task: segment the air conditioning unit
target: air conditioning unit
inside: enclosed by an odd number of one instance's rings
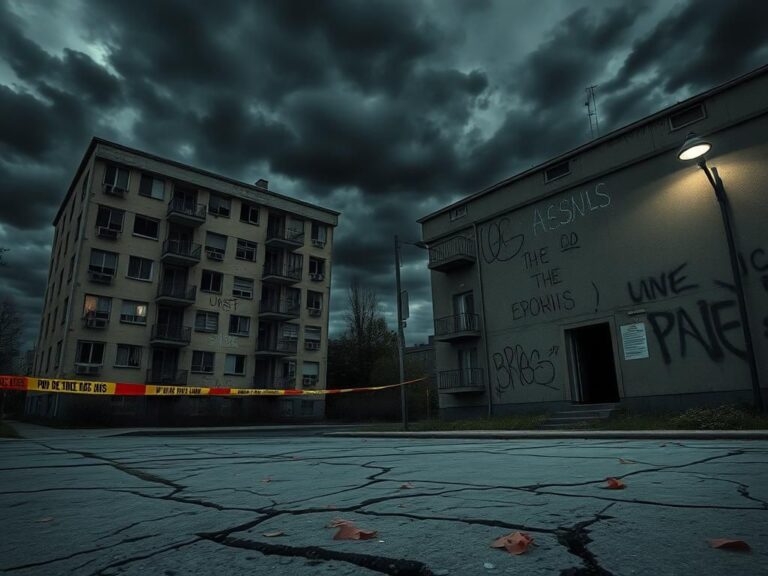
[[[325,240],[313,239],[312,240],[311,242],[314,247],[323,248],[325,245]]]
[[[315,388],[317,385],[318,381],[318,377],[316,376],[304,376],[302,379],[302,384],[303,388]]]
[[[321,309],[319,308],[308,308],[308,312],[310,316],[320,316],[321,314]]]
[[[253,295],[252,292],[248,291],[234,290],[233,288],[232,295],[235,296],[246,299],[252,299]]]
[[[88,271],[91,281],[98,283],[107,284],[111,284],[114,275],[105,273],[92,270]]]
[[[112,185],[108,184],[104,184],[104,192],[110,195],[122,197],[127,193],[127,189]]]
[[[95,375],[99,374],[102,366],[101,365],[87,364],[81,364],[75,363],[75,373],[81,375]]]
[[[207,251],[207,257],[212,260],[223,261],[224,259],[224,254],[219,252],[213,251]]]
[[[317,281],[323,281],[324,279],[324,274],[320,273],[310,273],[309,276],[310,280]]]
[[[120,231],[106,227],[98,227],[98,236],[102,238],[116,240]]]
[[[321,345],[319,341],[305,341],[305,349],[308,350],[320,350],[320,345]]]

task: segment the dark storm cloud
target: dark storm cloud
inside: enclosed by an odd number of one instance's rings
[[[16,267],[35,271],[3,283],[0,295],[13,294],[36,331],[51,234],[50,222],[92,134],[250,182],[263,176],[292,194],[343,211],[334,245],[332,326],[342,323],[346,288],[353,277],[377,290],[389,319],[393,314],[393,234],[410,241],[418,238],[417,218],[461,196],[470,194],[586,141],[590,134],[584,107],[584,87],[597,83],[602,133],[757,66],[768,54],[763,26],[768,8],[755,2],[688,2],[670,10],[662,0],[623,3],[577,1],[551,5],[544,24],[527,22],[500,3],[457,0],[447,5],[442,2],[325,0],[265,2],[164,0],[137,4],[120,0],[88,1],[57,24],[82,40],[78,45],[53,44],[11,3],[0,3],[0,60],[15,77],[0,80],[0,135],[0,244],[10,245]],[[415,309],[426,306],[430,296],[423,252],[407,246],[403,251],[403,280]],[[423,314],[408,323],[413,335],[425,336],[430,324]],[[484,58],[467,49],[481,35]]]

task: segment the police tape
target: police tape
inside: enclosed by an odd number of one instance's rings
[[[98,395],[141,396],[224,396],[233,397],[256,396],[310,396],[372,391],[378,391],[425,381],[426,377],[388,385],[358,388],[330,389],[261,389],[222,387],[199,387],[126,383],[80,380],[42,378],[22,376],[0,375],[0,390]]]

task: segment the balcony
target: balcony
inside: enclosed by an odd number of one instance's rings
[[[483,382],[483,370],[479,368],[464,369],[441,371],[438,374],[438,391],[446,393],[481,393],[485,391],[485,385]]]
[[[291,356],[296,355],[298,347],[298,340],[294,339],[283,339],[275,340],[264,338],[260,338],[257,343],[255,354],[256,356],[267,357],[272,356],[276,357]]]
[[[434,320],[435,332],[435,340],[446,342],[459,341],[480,338],[480,320],[478,314],[463,313]]]
[[[158,289],[156,300],[158,304],[162,304],[174,306],[180,306],[185,307],[195,303],[197,287],[192,285],[178,284],[170,282],[168,283],[161,283]]]
[[[192,202],[177,198],[172,198],[169,204],[167,212],[167,217],[169,221],[189,226],[197,226],[205,222],[207,215],[207,209],[206,205]]]
[[[265,265],[263,271],[262,281],[278,284],[290,285],[295,284],[301,281],[302,273],[302,268],[289,268],[288,266],[272,265]]]
[[[187,384],[188,371],[184,370],[177,370],[179,371],[160,369],[147,369],[146,383],[149,384],[165,385],[186,386]]]
[[[83,327],[91,329],[107,329],[109,322],[109,311],[87,311],[83,317]]]
[[[173,347],[182,347],[188,345],[191,339],[191,327],[187,327],[167,324],[152,325],[150,341],[150,345]]]
[[[474,240],[460,236],[457,236],[429,248],[429,263],[428,267],[433,270],[445,272],[474,264],[476,260]]]
[[[259,304],[259,318],[266,320],[281,320],[294,319],[299,317],[301,311],[300,302],[296,300],[282,299],[269,299],[265,300],[261,300]]]
[[[272,247],[286,248],[290,250],[294,250],[304,245],[304,232],[303,228],[299,229],[280,227],[282,226],[268,226],[265,246]]]
[[[167,240],[163,242],[163,249],[161,259],[165,264],[173,264],[185,266],[192,266],[200,262],[201,254],[201,245],[193,242],[176,240]]]

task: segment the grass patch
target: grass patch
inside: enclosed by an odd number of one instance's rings
[[[16,431],[12,426],[0,420],[0,437],[9,438],[20,438],[19,434]]]
[[[653,414],[633,414],[625,412],[620,412],[606,420],[581,423],[583,429],[614,430],[755,430],[768,429],[768,414],[762,414],[750,408],[728,405],[711,408],[693,408],[681,413]]]

